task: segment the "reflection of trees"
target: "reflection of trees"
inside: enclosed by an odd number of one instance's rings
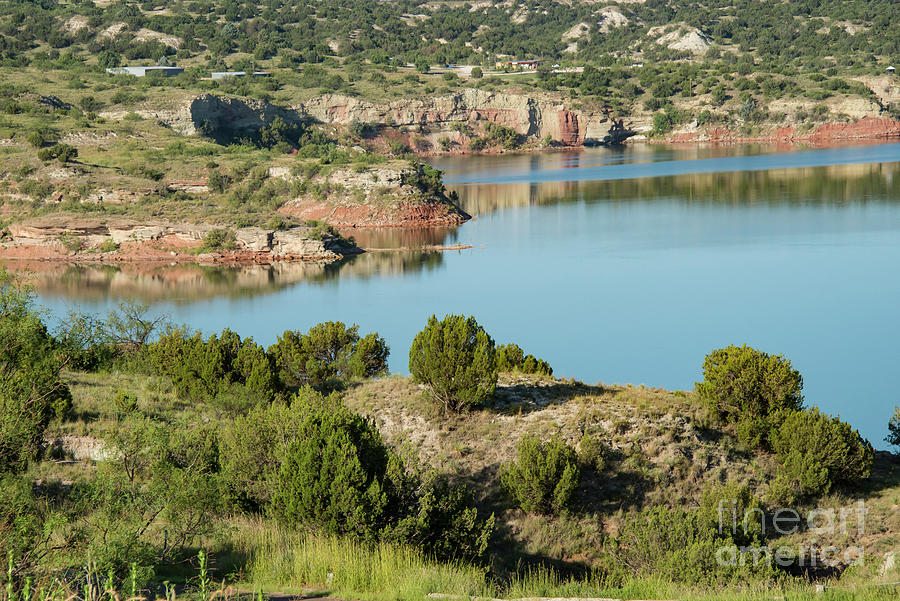
[[[690,203],[746,204],[751,203],[783,204],[842,204],[891,201],[900,198],[900,163],[845,165],[777,170],[696,174],[624,180],[509,184],[477,184],[451,187],[457,190],[462,208],[473,215],[485,214],[507,207],[554,204],[559,202],[590,201],[604,202],[674,198]]]
[[[300,283],[320,285],[335,281],[339,277],[368,277],[434,270],[442,264],[442,253],[435,251],[404,251],[367,253],[329,264],[298,262],[228,267],[206,266],[194,264],[162,265],[157,264],[79,265],[38,261],[10,261],[5,266],[8,270],[24,275],[40,294],[51,297],[61,297],[82,301],[100,301],[108,299],[132,298],[145,302],[171,301],[176,302],[189,302],[218,297],[240,298],[272,293]]]

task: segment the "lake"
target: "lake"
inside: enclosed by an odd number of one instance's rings
[[[454,231],[354,232],[359,243],[375,248],[445,244],[472,245],[463,251],[374,252],[334,265],[286,265],[267,268],[215,269],[186,266],[150,269],[55,266],[36,275],[42,302],[58,317],[74,306],[102,312],[126,296],[142,299],[179,322],[210,332],[229,327],[268,346],[285,329],[305,329],[322,320],[341,320],[384,335],[392,349],[391,370],[406,373],[409,343],[431,314],[472,313],[498,342],[514,342],[552,364],[556,375],[590,382],[627,383],[688,390],[700,376],[704,355],[713,348],[743,343],[788,356],[804,376],[806,402],[846,418],[881,449],[900,383],[898,360],[900,281],[900,143],[820,149],[802,149],[756,146],[686,148],[638,145],[624,149],[435,159],[432,164],[446,171],[445,179],[473,220]]]

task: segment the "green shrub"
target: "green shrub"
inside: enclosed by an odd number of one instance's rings
[[[271,510],[281,521],[368,541],[377,540],[415,544],[440,557],[475,558],[484,552],[493,527],[493,516],[482,521],[464,491],[431,474],[422,476],[405,468],[403,460],[386,446],[373,423],[347,409],[336,395],[325,397],[306,387],[293,399],[289,413],[277,405],[257,410],[236,426],[234,433],[226,436],[223,446],[225,475],[235,474],[238,487],[250,485],[249,496],[262,503],[269,496]],[[253,423],[263,425],[270,433],[252,434],[246,431]]]
[[[192,336],[174,328],[148,347],[148,356],[157,373],[171,378],[180,397],[186,400],[212,402],[230,409],[241,410],[259,403],[272,401],[278,388],[278,382],[274,366],[263,348],[253,342],[252,338],[243,339],[231,330],[226,329],[219,335],[214,334],[205,340],[199,332]]]
[[[486,126],[486,138],[493,144],[499,145],[508,150],[516,149],[520,144],[520,138],[517,132],[513,128],[489,122]]]
[[[72,549],[82,556],[89,556],[101,575],[111,571],[121,582],[134,568],[140,581],[146,581],[153,573],[158,563],[171,561],[185,552],[198,538],[212,534],[222,504],[221,483],[218,473],[218,452],[215,426],[155,420],[134,411],[118,422],[116,428],[104,441],[104,446],[111,450],[107,459],[98,463],[96,474],[79,492],[85,524],[78,542],[85,546]]]
[[[483,70],[479,67],[474,67],[471,71],[471,77],[474,79],[481,79],[483,76]]]
[[[581,465],[592,469],[598,473],[603,471],[606,466],[606,459],[609,452],[608,448],[597,438],[586,433],[584,433],[578,445],[578,460]]]
[[[223,479],[229,483],[226,493],[231,505],[247,511],[263,511],[270,503],[277,479],[280,463],[290,443],[295,439],[306,416],[287,403],[277,400],[269,405],[260,405],[250,409],[245,415],[236,416],[232,424],[225,428],[220,437],[220,457]],[[302,397],[319,394],[307,387],[300,390],[294,398],[295,407],[307,406],[308,402],[296,400]]]
[[[735,424],[740,440],[754,447],[764,446],[771,427],[770,417],[782,410],[798,410],[802,405],[802,378],[798,371],[793,369],[789,360],[780,355],[770,355],[745,345],[741,347],[731,346],[713,351],[706,356],[703,366],[704,381],[696,383],[696,392],[717,421]]]
[[[0,548],[4,553],[3,572],[7,571],[8,562],[10,559],[13,572],[19,574],[32,572],[44,556],[52,549],[53,543],[46,535],[46,529],[52,527],[57,515],[46,511],[46,506],[36,497],[33,479],[24,475],[0,474]],[[7,579],[6,586],[12,584]],[[7,594],[6,599],[14,598]]]
[[[200,254],[228,250],[232,250],[237,247],[237,243],[235,233],[229,229],[213,229],[206,234],[202,244],[197,250]]]
[[[111,237],[105,240],[96,248],[97,252],[104,253],[111,253],[116,252],[119,248],[119,244],[115,242]]]
[[[874,460],[874,451],[869,442],[863,439],[857,431],[837,417],[831,417],[820,412],[818,408],[784,412],[780,417],[783,421],[772,433],[772,446],[787,478],[794,483],[801,495],[816,495],[828,493],[834,486],[855,484],[869,477]]]
[[[473,137],[469,142],[469,149],[474,152],[478,152],[484,149],[487,145],[485,138],[481,137]]]
[[[32,146],[36,148],[40,148],[44,146],[47,141],[45,137],[41,131],[33,131],[28,134],[26,139],[28,143]]]
[[[126,414],[131,413],[137,410],[137,398],[119,390],[114,399],[114,403],[117,413],[122,414]]]
[[[707,513],[701,510],[670,509],[664,506],[655,506],[643,510],[623,522],[615,539],[611,539],[605,549],[610,571],[621,570],[630,577],[651,577],[666,581],[690,584],[715,585],[774,579],[776,575],[769,559],[764,558],[755,566],[752,553],[745,557],[744,565],[741,565],[740,551],[728,528],[720,529]],[[736,565],[728,565],[733,556]]]
[[[62,163],[66,163],[73,160],[78,157],[78,151],[75,147],[65,144],[57,144],[48,148],[43,148],[38,151],[38,159],[45,162],[48,162],[55,159]]]
[[[414,339],[409,354],[409,371],[416,380],[427,385],[434,400],[439,403],[448,411],[458,411],[480,405],[492,397],[497,383],[498,372],[496,363],[494,342],[474,318],[457,315],[449,315],[439,322],[434,315],[430,317],[426,326]]]
[[[444,191],[443,176],[442,171],[424,163],[414,162],[409,170],[404,170],[401,175],[401,180],[403,184],[417,188],[423,193],[440,196]]]
[[[349,327],[342,323],[329,321],[313,326],[306,334],[292,330],[285,331],[268,351],[274,362],[280,381],[288,387],[311,386],[317,389],[332,389],[341,387],[350,378],[375,377],[386,373],[389,348],[383,339],[376,332],[360,338],[357,324]]]
[[[57,240],[67,251],[76,253],[80,251],[84,248],[84,243],[82,238],[76,234],[70,232],[66,232],[57,236]]]
[[[504,467],[501,473],[501,482],[516,504],[526,512],[544,514],[556,514],[568,506],[579,483],[580,474],[575,451],[557,436],[543,444],[535,435],[528,434],[523,437],[518,446],[518,457],[516,461]]]
[[[220,194],[225,192],[230,183],[230,179],[226,176],[217,171],[214,170],[210,172],[207,181],[207,185],[210,192],[218,193]]]
[[[0,470],[0,474],[22,471],[41,451],[45,429],[54,417],[60,418],[71,410],[72,400],[69,388],[61,378],[64,362],[56,344],[38,315],[33,311],[31,293],[0,268],[0,367]]]
[[[368,540],[376,540],[380,531],[396,517],[397,493],[402,487],[402,467],[398,459],[389,453],[374,425],[362,417],[351,412],[336,399],[308,395],[295,400],[292,409],[303,415],[296,436],[287,446],[281,461],[272,500],[274,512],[281,520],[320,529],[328,533],[345,534]]]
[[[66,318],[54,333],[58,345],[70,368],[87,371],[94,371],[104,366],[108,366],[118,354],[116,346],[111,334],[104,322],[93,315],[74,311],[70,311]]]
[[[552,369],[546,361],[535,358],[532,354],[525,355],[523,350],[517,344],[508,344],[496,347],[496,360],[498,370],[502,372],[518,372],[528,374],[536,374],[552,376]]]

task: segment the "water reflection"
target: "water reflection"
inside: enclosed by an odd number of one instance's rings
[[[335,284],[339,276],[367,279],[376,276],[392,276],[438,269],[444,260],[440,251],[392,251],[367,253],[332,263],[283,263],[226,267],[185,264],[170,265],[148,264],[82,265],[43,261],[16,261],[0,262],[8,270],[24,277],[42,297],[88,302],[97,302],[120,299],[135,299],[146,303],[167,302],[182,304],[220,297],[233,299],[271,294],[299,284],[320,285]]]
[[[343,235],[354,236],[358,244],[373,251],[332,264],[314,263],[291,263],[229,267],[212,267],[193,264],[169,265],[77,265],[46,262],[9,261],[9,270],[28,274],[39,293],[45,296],[86,301],[134,298],[150,303],[161,301],[184,303],[219,297],[234,298],[271,294],[298,284],[331,285],[341,278],[395,277],[440,269],[444,263],[444,253],[426,247],[455,244],[461,240],[480,245],[493,241],[480,239],[482,228],[462,225],[462,229],[435,228],[412,230],[396,228],[344,230]],[[900,197],[900,163],[876,163],[743,172],[709,173],[610,181],[538,181],[515,184],[477,184],[455,185],[462,207],[471,214],[485,216],[504,209],[528,206],[564,205],[568,203],[632,203],[636,201],[664,201],[685,206],[697,205],[744,206],[838,206],[896,202]],[[501,159],[521,167],[524,162],[537,169],[548,160],[546,155],[526,155],[519,157],[487,157],[494,163]],[[583,156],[554,155],[554,160],[576,168]]]
[[[753,203],[828,204],[840,205],[878,200],[895,200],[900,198],[900,163],[857,164],[759,171],[708,173],[600,181],[539,181],[510,184],[450,184],[450,188],[458,192],[462,209],[474,215],[487,215],[501,209],[533,205],[550,205],[569,202],[625,202],[637,200],[678,199],[685,203],[749,204]]]
[[[453,243],[457,239],[456,228],[441,227],[408,229],[404,228],[343,228],[339,230],[342,236],[354,239],[358,246],[365,249],[420,249],[431,246],[439,246]]]

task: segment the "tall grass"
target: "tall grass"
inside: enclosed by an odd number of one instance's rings
[[[785,601],[891,601],[900,598],[900,586],[841,586],[838,582],[817,594],[813,585],[800,581],[789,581],[784,586],[758,585],[727,589],[690,587],[652,578],[633,579],[618,585],[607,583],[598,571],[580,579],[561,577],[556,571],[544,567],[527,568],[512,574],[508,581],[501,583],[489,578],[486,569],[460,562],[437,562],[413,547],[388,543],[368,545],[342,538],[292,530],[263,520],[239,520],[230,539],[232,551],[247,558],[244,569],[245,584],[257,589],[276,591],[307,589],[320,590],[341,598],[367,600],[425,601],[430,593],[441,593],[469,601],[470,597],[479,597],[484,601],[491,599],[580,598],[679,600],[684,601],[768,601],[779,598]]]
[[[465,596],[490,596],[484,569],[460,562],[437,562],[430,559],[421,551],[408,546],[386,543],[368,545],[341,538],[294,531],[270,523],[254,520],[240,525],[232,539],[233,550],[248,557],[245,569],[246,578],[253,586],[265,589],[308,588],[325,589],[338,596],[422,601],[428,593],[439,592]]]

